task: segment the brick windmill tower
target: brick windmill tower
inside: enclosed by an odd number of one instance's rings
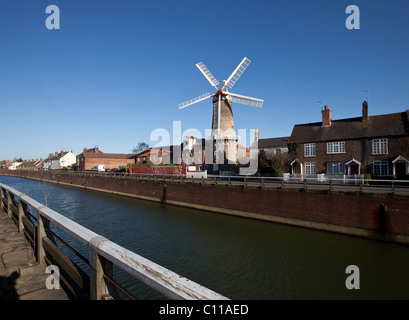
[[[212,138],[216,150],[221,147],[224,151],[224,159],[230,164],[237,164],[237,144],[238,138],[235,132],[233,117],[232,102],[261,108],[264,100],[249,97],[232,93],[227,90],[231,89],[249,65],[251,61],[245,57],[233,72],[228,79],[219,83],[202,62],[195,64],[209,82],[217,91],[213,94],[207,93],[188,101],[179,104],[179,109],[181,109],[209,98],[213,96]]]

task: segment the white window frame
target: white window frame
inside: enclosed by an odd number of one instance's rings
[[[341,154],[346,152],[345,149],[345,143],[344,141],[342,142],[328,142],[327,145],[327,154]]]
[[[309,144],[304,144],[304,156],[307,157],[315,157],[316,155],[316,144],[314,143],[307,143]]]
[[[316,175],[316,163],[314,162],[309,162],[305,163],[305,175]]]
[[[389,165],[388,161],[374,161],[373,163],[372,174],[375,176],[388,176],[389,174]],[[379,165],[379,174],[376,173],[376,167],[378,167]],[[385,170],[386,168],[386,172],[384,172]]]
[[[328,162],[327,165],[327,174],[345,174],[346,172],[346,166],[344,162]]]
[[[388,140],[387,138],[384,138],[380,139],[372,139],[372,153],[373,155],[377,155],[388,154]]]

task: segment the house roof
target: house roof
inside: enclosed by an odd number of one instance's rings
[[[48,157],[45,161],[58,160],[60,159],[69,153],[71,152],[69,151],[64,151],[66,152],[61,152],[56,155],[55,154],[52,156]]]
[[[135,155],[131,154],[125,154],[107,153],[90,153],[84,152],[86,153],[82,153],[83,157],[86,158],[90,158],[109,159],[128,159]]]
[[[94,147],[94,148],[87,149],[84,151],[82,152],[85,153],[105,153],[103,152],[101,150],[100,151],[98,147]],[[95,151],[97,150],[98,152]]]
[[[287,147],[287,145],[290,139],[290,137],[279,137],[277,138],[259,139],[258,143],[258,147],[259,149],[272,148],[280,148]]]
[[[33,161],[29,161],[21,163],[18,167],[21,168],[34,168],[40,165],[41,163],[42,165],[43,160],[35,160]]]
[[[383,115],[369,116],[367,121],[362,121],[362,117],[351,118],[332,121],[331,125],[323,127],[321,122],[305,124],[295,125],[292,132],[290,139],[291,142],[307,142],[328,141],[370,138],[405,135],[409,134],[409,109],[404,112]]]

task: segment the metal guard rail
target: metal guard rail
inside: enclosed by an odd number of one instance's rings
[[[23,233],[22,222],[27,206],[37,211],[37,224],[35,232],[37,234],[36,253],[37,262],[41,264],[45,263],[44,243],[47,237],[45,226],[51,222],[71,236],[88,247],[89,251],[90,279],[90,300],[101,300],[110,295],[106,280],[108,278],[104,271],[112,267],[112,263],[170,299],[209,300],[227,300],[228,298],[183,277],[107,239],[84,227],[11,187],[0,183],[1,197],[0,201],[1,209],[5,210],[11,219],[14,211],[18,216],[19,231]]]

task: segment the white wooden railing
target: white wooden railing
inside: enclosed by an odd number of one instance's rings
[[[213,291],[183,277],[135,253],[128,250],[84,227],[22,193],[6,185],[0,183],[1,197],[0,205],[2,210],[6,211],[9,217],[14,219],[18,227],[19,232],[24,232],[34,248],[37,262],[44,265],[50,262],[50,254],[54,262],[58,263],[79,287],[84,288],[85,279],[78,272],[59,248],[53,238],[56,234],[51,232],[50,224],[58,228],[88,247],[89,253],[88,263],[89,267],[89,298],[93,300],[100,300],[114,297],[113,291],[119,286],[113,279],[113,264],[133,276],[170,299],[183,299],[226,300],[227,298]],[[124,288],[119,289],[129,297],[133,298]],[[33,215],[32,209],[36,211],[37,215]]]

